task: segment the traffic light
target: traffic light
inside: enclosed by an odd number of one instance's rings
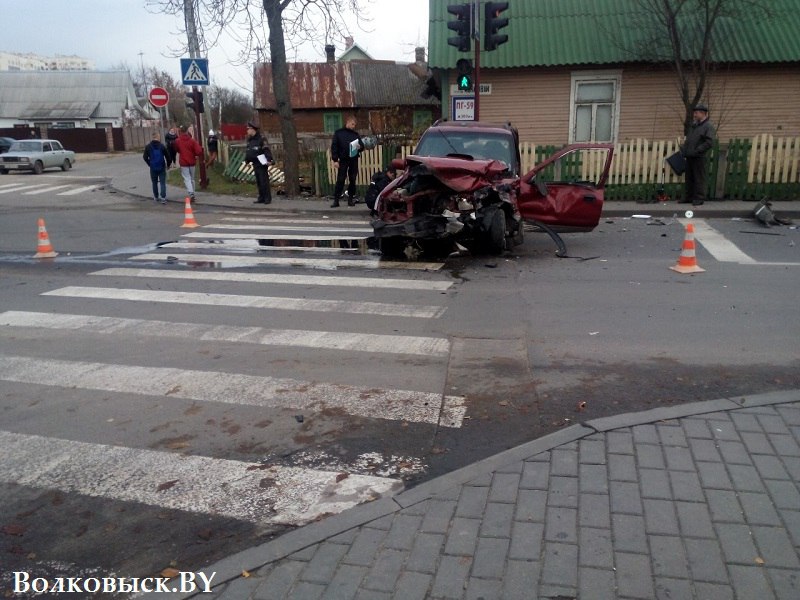
[[[471,91],[473,88],[473,69],[472,62],[468,59],[462,59],[457,60],[456,66],[458,75],[457,78],[457,87],[459,91]]]
[[[498,34],[499,30],[507,26],[509,22],[508,18],[500,18],[500,14],[508,9],[510,2],[486,2],[485,7],[485,12],[484,29],[485,33],[484,40],[484,51],[491,51],[508,41],[508,35],[504,34]]]
[[[455,46],[461,52],[469,52],[471,48],[471,38],[473,26],[472,19],[472,3],[464,4],[448,5],[447,10],[450,13],[457,16],[457,20],[448,21],[447,28],[454,31],[458,34],[454,37],[449,37],[447,41],[448,45]]]
[[[186,102],[186,107],[191,111],[193,111],[198,114],[204,113],[204,104],[203,93],[195,90],[191,92],[186,92],[185,94],[188,99]]]

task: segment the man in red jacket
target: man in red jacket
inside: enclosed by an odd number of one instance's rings
[[[203,156],[203,150],[199,143],[192,137],[187,126],[180,126],[180,134],[174,142],[175,152],[179,155],[178,161],[187,192],[192,202],[195,201],[194,183],[195,173],[195,167],[197,158]]]

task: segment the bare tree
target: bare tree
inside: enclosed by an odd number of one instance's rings
[[[707,93],[710,80],[719,64],[717,45],[724,35],[724,24],[741,20],[759,20],[770,16],[769,0],[634,0],[637,6],[635,21],[642,36],[640,46],[635,50],[638,56],[656,63],[669,64],[674,72],[680,96],[684,106],[684,130],[687,134],[691,127],[693,106],[702,101]]]
[[[195,17],[201,25],[197,35],[197,44],[204,50],[216,43],[223,31],[232,35],[239,26],[244,33],[236,40],[241,43],[240,64],[252,62],[253,55],[268,44],[270,60],[272,64],[272,80],[284,147],[284,167],[286,178],[286,191],[289,196],[299,194],[299,146],[291,106],[286,48],[287,39],[294,48],[305,42],[328,44],[343,38],[348,31],[344,12],[352,13],[358,25],[365,21],[359,0],[148,0],[148,4],[170,14],[185,15],[186,3],[190,4]],[[268,30],[268,38],[265,45],[262,33],[264,24]],[[210,31],[214,36],[213,40],[206,37]]]

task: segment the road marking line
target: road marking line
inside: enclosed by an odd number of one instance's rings
[[[69,286],[42,293],[42,295],[66,297],[187,304],[209,306],[228,306],[244,308],[265,308],[281,310],[341,313],[416,318],[439,318],[446,311],[446,307],[425,305],[396,304],[347,300],[305,299],[286,297],[252,296],[244,295],[152,290],[83,287],[79,286]]]
[[[0,314],[0,326],[45,328],[59,330],[78,330],[91,333],[110,334],[126,333],[134,335],[187,339],[197,341],[213,341],[340,350],[374,353],[405,354],[419,356],[444,357],[449,353],[449,342],[446,338],[284,329],[270,329],[258,327],[224,326],[177,322],[56,313],[47,313],[20,311],[7,311]]]
[[[269,466],[255,463],[75,441],[41,436],[0,431],[0,480],[11,484],[50,489],[119,501],[134,502],[193,513],[233,518],[253,523],[301,525],[329,513],[337,513],[364,502],[402,491],[402,481],[378,477],[295,467]]]
[[[331,226],[313,228],[292,226],[276,225],[266,225],[228,224],[219,223],[215,224],[204,225],[203,229],[225,229],[248,230],[255,230],[262,231],[266,230],[275,231],[310,231],[308,229],[328,232],[359,233],[373,234],[373,229],[370,227],[363,227],[363,223],[355,227],[338,227],[336,223],[332,223]]]
[[[94,184],[96,185],[91,185],[78,188],[68,191],[62,192],[56,195],[63,196],[68,196],[75,195],[102,187],[103,184]]]
[[[200,250],[206,249],[223,250],[248,250],[254,252],[313,252],[323,254],[359,254],[360,248],[354,248],[324,247],[320,246],[310,247],[294,245],[278,246],[260,244],[257,239],[249,237],[245,239],[227,239],[199,240],[183,242],[173,242],[161,244],[158,248],[165,249],[177,249]],[[366,251],[366,243],[363,247]]]
[[[0,380],[55,387],[84,389],[216,403],[319,412],[332,409],[364,418],[434,424],[442,427],[461,428],[466,410],[465,397],[447,396],[437,393],[302,381],[294,379],[163,367],[147,367],[0,355]]]
[[[364,221],[356,220],[315,219],[291,219],[291,224],[308,224],[331,225],[346,227],[351,225],[361,227],[365,226]],[[221,221],[243,222],[266,223],[266,224],[273,223],[279,224],[288,222],[286,219],[278,219],[267,217],[263,218],[247,217],[222,217]]]
[[[92,275],[144,277],[174,279],[203,280],[254,283],[273,283],[284,284],[353,287],[382,288],[433,291],[445,291],[452,287],[453,282],[389,278],[348,277],[332,275],[300,275],[257,273],[204,272],[155,269],[117,268],[110,268],[90,273]]]
[[[214,239],[255,239],[288,240],[336,241],[334,240],[351,239],[365,240],[370,236],[356,235],[347,237],[340,235],[322,235],[313,233],[303,234],[290,234],[252,233],[223,233],[200,231],[183,234],[181,237],[189,238]]]
[[[757,262],[751,257],[742,251],[722,234],[711,226],[703,219],[692,220],[686,219],[678,219],[685,226],[689,223],[693,223],[695,231],[694,237],[697,242],[701,243],[708,252],[717,260],[721,262],[734,262],[742,264],[753,264]]]
[[[64,184],[62,185],[54,186],[36,190],[32,191],[23,192],[23,195],[35,195],[42,194],[50,192],[70,186],[68,184]]]
[[[296,257],[237,256],[213,254],[171,254],[170,257],[176,261],[191,263],[219,263],[230,267],[266,265],[326,269],[350,268],[373,269],[437,270],[443,267],[444,263],[424,262],[411,262],[391,261],[375,258],[329,259],[316,259]],[[147,253],[130,257],[129,260],[153,261],[164,262],[169,258],[166,254]]]
[[[0,190],[0,194],[12,193],[24,190],[30,190],[47,186],[48,184],[38,184],[34,185],[22,185],[15,187],[11,188],[7,188]]]

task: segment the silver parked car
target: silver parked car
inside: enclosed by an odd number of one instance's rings
[[[42,173],[45,169],[57,167],[65,171],[71,168],[75,161],[75,152],[64,149],[62,145],[58,140],[46,139],[34,139],[32,140],[21,140],[15,141],[7,152],[0,155],[0,173],[5,174],[11,170],[28,170],[38,174]]]

